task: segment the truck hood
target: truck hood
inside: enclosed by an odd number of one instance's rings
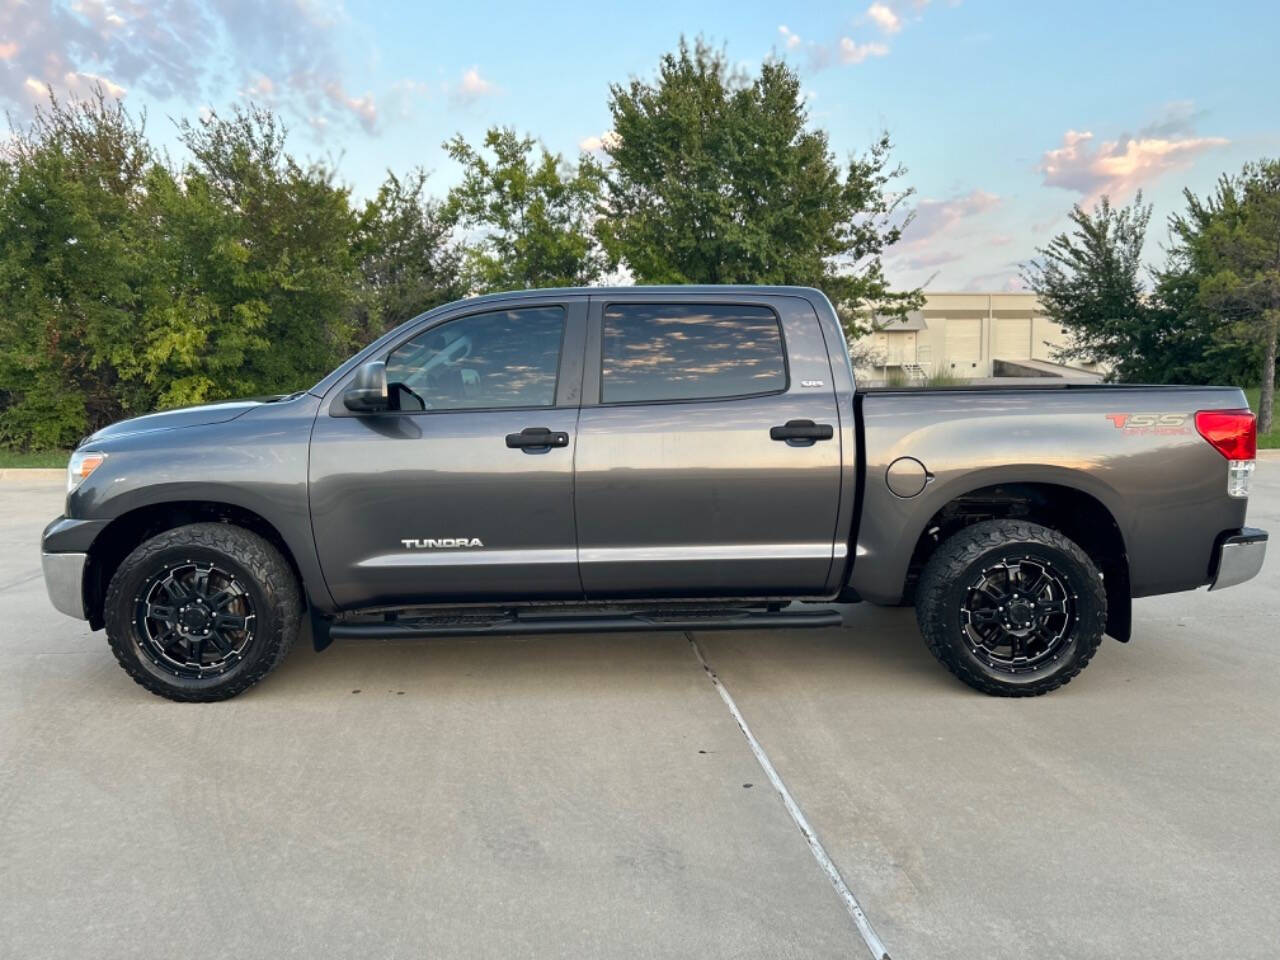
[[[104,440],[113,439],[142,433],[227,422],[267,403],[277,401],[279,397],[228,401],[163,411],[116,422],[98,430],[83,441],[81,446]]]

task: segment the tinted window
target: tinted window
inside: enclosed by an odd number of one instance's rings
[[[765,307],[687,304],[613,304],[604,311],[602,355],[602,402],[622,402],[699,399],[742,396],[783,390],[787,384],[780,325],[775,314]]]
[[[401,410],[447,410],[515,406],[553,406],[564,319],[563,308],[546,307],[491,312],[465,317],[437,326],[396,348],[387,359],[388,388]]]

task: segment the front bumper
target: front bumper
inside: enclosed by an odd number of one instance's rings
[[[1268,537],[1267,532],[1261,529],[1245,527],[1239,533],[1228,536],[1219,542],[1217,552],[1215,570],[1209,589],[1214,590],[1236,585],[1255,577],[1260,570],[1265,556]]]
[[[88,554],[79,552],[59,553],[42,552],[42,567],[47,592],[52,605],[60,612],[78,619],[87,619],[84,607],[83,580]]]

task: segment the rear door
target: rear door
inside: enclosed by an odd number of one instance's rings
[[[587,306],[587,297],[556,296],[471,304],[413,330],[383,352],[395,411],[355,416],[342,405],[343,380],[330,390],[314,424],[310,457],[310,501],[317,552],[329,589],[340,606],[527,599],[581,599],[573,515],[573,468]]]
[[[581,578],[589,598],[801,595],[822,593],[834,556],[844,557],[844,543],[835,544],[841,473],[841,439],[831,369],[816,312],[806,300],[797,297],[647,294],[641,291],[592,298],[575,469],[575,499]]]

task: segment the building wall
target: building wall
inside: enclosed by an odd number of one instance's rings
[[[1033,293],[926,293],[923,311],[924,329],[909,329],[893,322],[859,342],[880,356],[876,368],[866,366],[858,372],[864,377],[884,377],[888,371],[914,362],[930,374],[942,373],[965,378],[991,378],[994,359],[1054,361],[1054,351],[1069,344],[1068,334],[1057,324],[1045,317]]]

